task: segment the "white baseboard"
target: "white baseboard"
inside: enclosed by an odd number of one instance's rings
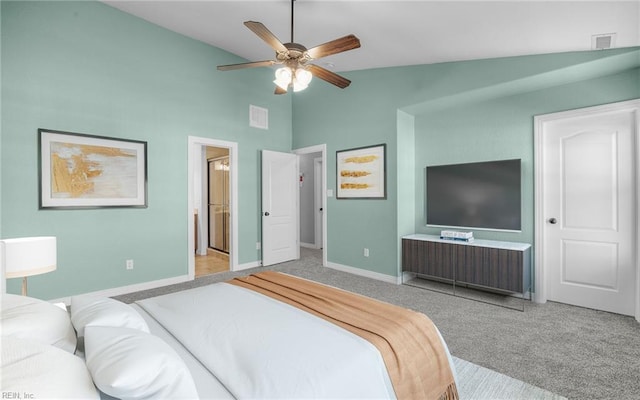
[[[84,293],[79,295],[86,295],[100,297],[111,297],[144,290],[154,289],[160,287],[184,282],[194,280],[187,275],[183,275],[177,277],[169,278],[125,286],[101,290],[93,292]],[[49,300],[52,303],[58,303],[62,302],[67,305],[70,305],[70,300],[72,296],[68,296],[66,297]]]
[[[85,295],[99,297],[112,297],[139,291],[147,290],[169,285],[181,283],[193,280],[193,278],[186,275],[147,282],[114,288],[106,289],[93,292],[83,293],[78,295]],[[233,270],[238,271],[258,267],[262,265],[261,260],[253,262],[239,265]],[[62,303],[69,305],[71,296],[49,300],[52,303]]]
[[[313,249],[319,249],[321,248],[315,245],[317,244],[312,243],[308,243],[300,242],[300,247],[308,248]]]
[[[327,262],[327,267],[330,268],[353,274],[390,283],[397,284],[401,284],[402,282],[401,277],[392,276],[362,269],[344,265],[330,262]]]
[[[208,249],[206,248],[202,249],[197,249],[199,250],[195,253],[200,256],[204,256],[208,255]]]

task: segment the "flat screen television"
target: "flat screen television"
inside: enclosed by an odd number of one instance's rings
[[[521,231],[521,160],[517,159],[445,165],[426,166],[426,203],[427,225],[432,226],[496,230]]]

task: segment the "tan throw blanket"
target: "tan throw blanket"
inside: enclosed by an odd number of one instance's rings
[[[267,271],[236,279],[226,282],[249,289],[294,306],[333,323],[371,342],[381,353],[398,399],[457,400],[458,395],[453,376],[445,350],[435,326],[430,319],[423,314],[356,294],[288,275],[272,271]]]

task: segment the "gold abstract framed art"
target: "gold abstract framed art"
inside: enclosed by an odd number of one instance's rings
[[[40,208],[90,208],[113,207],[147,207],[147,142],[43,129],[39,129],[40,173]]]
[[[386,144],[380,144],[378,145],[342,150],[336,152],[336,173],[337,199],[386,199]]]

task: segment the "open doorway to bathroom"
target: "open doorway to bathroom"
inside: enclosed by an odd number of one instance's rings
[[[202,163],[205,168],[202,175],[202,198],[201,202],[203,215],[196,217],[196,229],[195,236],[203,235],[195,241],[200,248],[196,249],[195,266],[195,278],[211,274],[230,270],[229,258],[230,246],[230,173],[229,148],[206,146],[204,153],[206,162]]]
[[[208,148],[217,148],[224,149],[229,158],[228,177],[229,192],[228,225],[228,254],[224,257],[227,261],[225,265],[227,270],[234,271],[238,266],[238,173],[238,143],[203,137],[189,136],[188,141],[189,154],[187,171],[188,181],[187,187],[188,233],[187,243],[188,275],[192,278],[196,278],[196,256],[199,264],[209,267],[217,253],[211,254],[209,247],[209,213],[208,172],[209,166],[208,159],[218,157],[214,154],[208,153]],[[198,276],[214,272],[199,268]]]

